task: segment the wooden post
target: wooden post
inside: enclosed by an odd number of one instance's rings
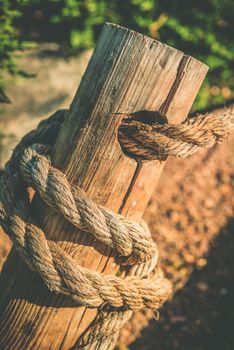
[[[117,138],[118,128],[122,119],[117,113],[130,113],[142,110],[158,111],[167,116],[170,121],[181,121],[188,113],[207,71],[205,65],[175,49],[133,31],[111,24],[106,24],[99,38],[96,49],[91,59],[52,152],[53,164],[65,173],[69,181],[85,190],[88,196],[103,205],[130,218],[137,220],[141,218],[163,168],[163,162],[155,161],[145,163],[141,166],[123,154]],[[13,251],[4,267],[1,280],[0,301],[0,346],[1,350],[34,349],[68,350],[75,344],[78,338],[95,317],[96,311],[79,306],[68,297],[50,293],[36,273],[32,273]],[[38,221],[50,239],[56,241],[61,247],[75,258],[80,265],[110,274],[115,273],[117,268],[113,258],[115,253],[98,242],[89,234],[78,231],[50,208],[36,198],[33,207]]]

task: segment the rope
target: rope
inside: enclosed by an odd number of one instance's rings
[[[89,199],[81,189],[70,185],[62,172],[51,166],[49,154],[48,153],[49,149],[41,145],[36,144],[24,150],[20,164],[20,172],[25,182],[35,190],[48,205],[53,207],[58,211],[71,223],[78,228],[92,234],[97,239],[106,245],[116,250],[121,255],[128,258],[121,260],[125,260],[125,264],[142,262],[151,258],[155,250],[155,245],[149,234],[142,229],[142,226],[135,222],[128,220],[122,216],[114,213],[106,208],[96,205],[93,201]]]
[[[164,278],[161,269],[157,267],[158,259],[157,247],[150,235],[148,228],[114,213],[107,209],[97,205],[86,196],[80,189],[76,189],[69,184],[64,174],[50,165],[49,148],[54,142],[65,115],[65,111],[60,111],[46,121],[39,124],[38,128],[25,136],[17,146],[0,179],[0,216],[1,224],[12,240],[16,249],[22,258],[32,270],[38,272],[49,289],[54,292],[69,295],[82,306],[105,308],[105,313],[101,311],[96,322],[99,341],[103,349],[114,341],[112,331],[108,333],[107,329],[114,330],[117,337],[118,331],[118,326],[122,325],[130,316],[132,312],[145,307],[157,309],[168,299],[172,291],[170,282]],[[92,271],[80,266],[64,251],[54,242],[46,239],[46,235],[38,226],[30,216],[30,202],[27,190],[27,186],[32,186],[46,203],[55,209],[75,226],[92,234],[107,245],[116,249],[120,256],[120,261],[122,265],[122,277],[111,276]],[[79,341],[90,344],[90,338],[94,333],[96,326],[93,325],[92,332],[88,332]],[[35,142],[44,142],[41,145]],[[116,308],[109,312],[111,308]]]
[[[89,328],[78,340],[74,349],[112,349],[118,336],[120,328],[131,316],[132,312],[144,308],[158,309],[172,294],[171,284],[164,276],[158,264],[158,250],[145,223],[139,224],[96,204],[80,189],[70,185],[63,173],[52,166],[49,154],[67,112],[63,110],[56,112],[53,116],[39,124],[38,128],[27,134],[16,147],[10,160],[6,165],[4,173],[0,178],[0,222],[5,232],[9,235],[21,257],[27,264],[31,270],[38,272],[49,289],[54,292],[69,295],[78,303],[85,306],[99,308],[97,317]],[[226,136],[225,119],[232,127],[233,107],[221,119],[201,116],[187,121],[181,125],[157,124],[149,126],[126,115],[119,130],[119,140],[124,151],[141,159],[157,159],[172,154],[179,156],[187,156],[197,151],[199,147],[209,147],[216,142],[221,142]],[[54,242],[47,239],[45,234],[30,216],[30,201],[27,189],[30,185],[48,205],[52,207],[73,225],[92,235],[106,245],[116,250],[121,266],[121,276],[105,275],[82,267]],[[159,153],[153,156],[153,152]]]
[[[120,330],[126,322],[130,319],[132,315],[132,311],[129,310],[125,311],[113,311],[107,310],[103,311],[101,310],[86,332],[85,332],[72,349],[72,350],[77,349],[89,350],[93,349],[98,350],[96,349],[105,350],[114,349],[114,348],[119,336]]]
[[[185,158],[192,155],[203,147],[207,148],[211,147],[216,143],[221,143],[226,137],[229,129],[234,128],[234,104],[230,107],[225,109],[210,113],[207,115],[202,115],[187,119],[182,124],[165,124],[153,123],[150,125],[146,124],[130,115],[126,115],[119,129],[119,140],[122,148],[125,153],[130,156],[142,160],[164,159],[169,155]]]

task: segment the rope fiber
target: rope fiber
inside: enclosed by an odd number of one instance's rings
[[[234,127],[234,104],[231,107],[191,118],[188,118],[180,124],[173,124],[165,123],[161,124],[157,121],[150,124],[143,123],[139,118],[134,118],[134,114],[125,116],[119,130],[119,141],[123,150],[127,155],[140,160],[151,160],[158,159],[163,160],[169,155],[186,158],[192,155],[202,148],[209,148],[218,143],[222,143],[228,134],[228,130]]]
[[[18,253],[31,270],[38,272],[50,291],[71,296],[80,305],[99,309],[97,316],[85,333],[78,340],[73,349],[113,349],[121,327],[131,317],[132,312],[145,308],[158,309],[172,294],[172,285],[164,276],[158,264],[158,252],[156,243],[152,239],[147,225],[143,222],[137,223],[96,204],[80,189],[70,185],[63,173],[52,166],[49,154],[58,134],[67,112],[63,109],[39,124],[38,128],[28,133],[16,147],[0,179],[0,222],[5,232],[10,236]],[[156,124],[148,125],[129,115],[125,116],[119,130],[119,141],[124,152],[133,157],[142,160],[162,159],[169,155],[185,157],[195,153],[200,147],[210,147],[215,143],[221,143],[226,136],[228,129],[233,127],[234,108],[231,107],[217,117],[211,114],[190,119],[181,124]],[[30,215],[30,201],[27,188],[32,187],[48,205],[52,207],[74,226],[92,235],[97,239],[117,252],[121,270],[121,276],[105,275],[82,267],[54,242],[47,239],[46,235]]]

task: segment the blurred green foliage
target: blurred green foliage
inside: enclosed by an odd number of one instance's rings
[[[234,82],[233,72],[234,68],[234,49],[233,40],[234,4],[233,0],[128,0],[18,0],[0,0],[3,4],[3,10],[1,30],[0,54],[1,68],[14,72],[15,68],[14,60],[12,59],[14,51],[23,47],[21,41],[41,41],[58,42],[68,53],[74,53],[81,49],[89,48],[94,46],[104,21],[114,22],[146,34],[181,50],[190,55],[199,59],[208,65],[210,70],[196,101],[195,108],[199,109],[222,103],[228,99],[233,98]]]
[[[1,73],[6,70],[13,74],[17,71],[17,67],[13,58],[13,55],[16,50],[21,49],[21,45],[17,38],[17,31],[14,25],[14,21],[19,15],[20,17],[20,12],[11,8],[9,0],[0,0],[0,87],[3,86],[3,78]]]

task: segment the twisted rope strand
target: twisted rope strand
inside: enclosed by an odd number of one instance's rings
[[[63,173],[57,169],[51,166],[50,159],[48,155],[48,149],[44,145],[34,144],[33,147],[26,148],[22,156],[20,163],[20,171],[22,176],[26,183],[34,188],[45,202],[56,209],[71,223],[78,228],[93,234],[98,240],[115,249],[123,256],[130,258],[124,259],[125,264],[142,262],[148,260],[153,256],[155,249],[155,244],[150,236],[149,232],[145,231],[142,226],[135,222],[128,220],[122,216],[114,213],[101,206],[97,206],[93,201],[88,198],[80,188],[75,188],[69,184]]]
[[[138,159],[145,160],[164,159],[169,155],[180,157],[187,157],[192,155],[198,151],[202,147],[208,148],[213,146],[216,143],[221,143],[226,137],[228,133],[228,130],[234,128],[234,105],[224,110],[221,110],[220,115],[216,112],[209,113],[208,115],[203,115],[187,119],[181,124],[160,124],[156,123],[149,125],[131,117],[131,115],[126,115],[119,129],[119,141],[124,152],[128,155]]]
[[[157,262],[154,252],[156,247],[147,231],[141,226],[103,208],[98,208],[93,202],[89,201],[81,191],[76,192],[68,183],[64,175],[56,169],[51,167],[48,158],[37,152],[48,152],[47,146],[36,145],[27,147],[38,139],[42,140],[47,144],[53,129],[55,138],[64,116],[64,112],[59,112],[46,122],[41,123],[37,130],[29,133],[16,148],[1,180],[0,193],[1,197],[0,208],[1,221],[4,229],[11,237],[15,244],[17,250],[32,270],[38,271],[50,290],[70,295],[81,304],[91,307],[97,307],[105,303],[112,306],[119,307],[126,306],[130,309],[136,310],[146,305],[157,308],[171,292],[171,286],[159,273],[148,278],[130,277],[126,281],[114,276],[105,276],[81,267],[68,255],[53,242],[46,240],[44,232],[33,222],[29,215],[30,204],[26,187],[35,184],[35,188],[45,201],[58,210],[75,225],[81,227],[85,226],[87,231],[96,226],[94,222],[88,222],[93,219],[92,214],[93,209],[95,219],[104,219],[105,228],[99,226],[95,232],[97,236],[103,228],[105,234],[109,228],[112,236],[117,235],[116,242],[108,241],[112,246],[119,247],[120,252],[129,255],[133,249],[140,262],[147,260],[147,264],[142,264],[142,271],[146,270],[146,266],[150,266],[149,261],[154,261],[153,268]],[[162,283],[163,296],[160,291],[155,291],[155,284]],[[127,238],[121,236],[129,234],[130,248],[125,248]],[[88,215],[83,215],[88,206]],[[141,249],[141,238],[144,244]],[[145,293],[149,294],[147,299]],[[147,287],[144,286],[147,280]],[[75,195],[73,198],[72,191]]]
[[[1,196],[1,205],[0,210],[2,225],[4,229],[14,241],[17,250],[32,270],[39,272],[49,289],[53,291],[71,295],[78,303],[91,307],[97,307],[105,303],[115,307],[120,307],[126,305],[129,309],[136,310],[143,307],[158,307],[161,303],[163,298],[160,291],[155,289],[155,285],[162,282],[162,289],[164,294],[168,295],[172,292],[170,284],[167,280],[163,281],[161,276],[157,275],[145,280],[136,277],[130,277],[125,280],[114,276],[107,276],[81,267],[67,254],[53,242],[46,240],[45,235],[32,221],[29,216],[29,200],[22,191],[21,197],[16,187],[18,178],[15,179],[14,184],[2,176],[0,180]],[[146,299],[145,292],[148,296]]]
[[[37,129],[27,134],[16,147],[0,179],[0,223],[11,238],[19,254],[32,270],[38,272],[47,286],[52,291],[69,295],[80,304],[85,306],[102,308],[91,326],[78,341],[74,348],[92,349],[110,349],[114,347],[120,328],[131,316],[132,312],[145,307],[157,309],[169,298],[172,292],[171,284],[164,276],[158,265],[158,255],[157,246],[153,241],[147,226],[133,222],[91,201],[82,190],[69,184],[64,174],[52,166],[49,155],[50,148],[54,143],[66,114],[65,110],[57,112],[50,118],[40,123]],[[145,160],[154,159],[162,159],[171,154],[177,156],[185,157],[194,153],[201,147],[210,147],[215,143],[221,143],[227,134],[227,129],[232,128],[234,124],[234,106],[221,113],[219,117],[215,113],[190,119],[179,125],[163,124],[146,125],[128,115],[124,119],[119,131],[119,140],[124,151],[132,156]],[[92,234],[99,240],[117,251],[121,257],[122,271],[121,277],[106,275],[79,266],[74,259],[59,247],[56,243],[46,239],[46,235],[38,226],[30,216],[30,203],[27,186],[32,186],[46,203],[51,206],[73,225],[78,228]]]
[[[82,350],[107,350],[114,349],[116,343],[119,336],[120,330],[126,322],[130,319],[132,315],[132,311],[128,310],[120,311],[105,310],[101,310],[97,315],[97,316],[88,329],[84,332],[75,345],[72,350],[84,349]]]
[[[78,349],[89,350],[96,349],[108,350],[114,348],[116,342],[118,338],[120,330],[123,326],[131,317],[133,311],[119,311],[105,310],[98,313],[96,318],[87,330],[82,335],[78,340],[73,349],[73,350]],[[234,108],[230,108],[225,110],[219,110],[209,115],[210,119],[216,117],[224,122],[227,128],[233,128],[234,124]],[[145,263],[143,264],[130,266],[125,268],[122,273],[123,277],[131,275],[140,275],[142,276],[150,270],[150,266]],[[186,121],[191,124],[197,121],[197,125],[202,124],[207,126],[206,119],[202,118],[199,121],[194,118]],[[189,134],[187,129],[186,138],[186,142],[190,142],[194,135],[193,131]],[[217,141],[220,141],[223,134],[223,126],[221,123],[221,133],[216,136],[221,138]],[[174,131],[175,137],[178,133],[176,127],[172,126],[170,132]],[[194,153],[200,148],[194,144],[193,149]],[[216,134],[211,131],[211,132],[210,132],[212,138]],[[201,136],[205,136],[205,134],[202,130]],[[205,138],[203,142],[208,142]],[[182,153],[188,156],[188,153]],[[128,139],[126,144],[129,145]],[[144,148],[144,144],[140,145]],[[193,141],[196,141],[195,137]],[[170,125],[168,129],[169,131]],[[152,262],[152,258],[150,262]],[[188,151],[188,144],[187,149]]]

